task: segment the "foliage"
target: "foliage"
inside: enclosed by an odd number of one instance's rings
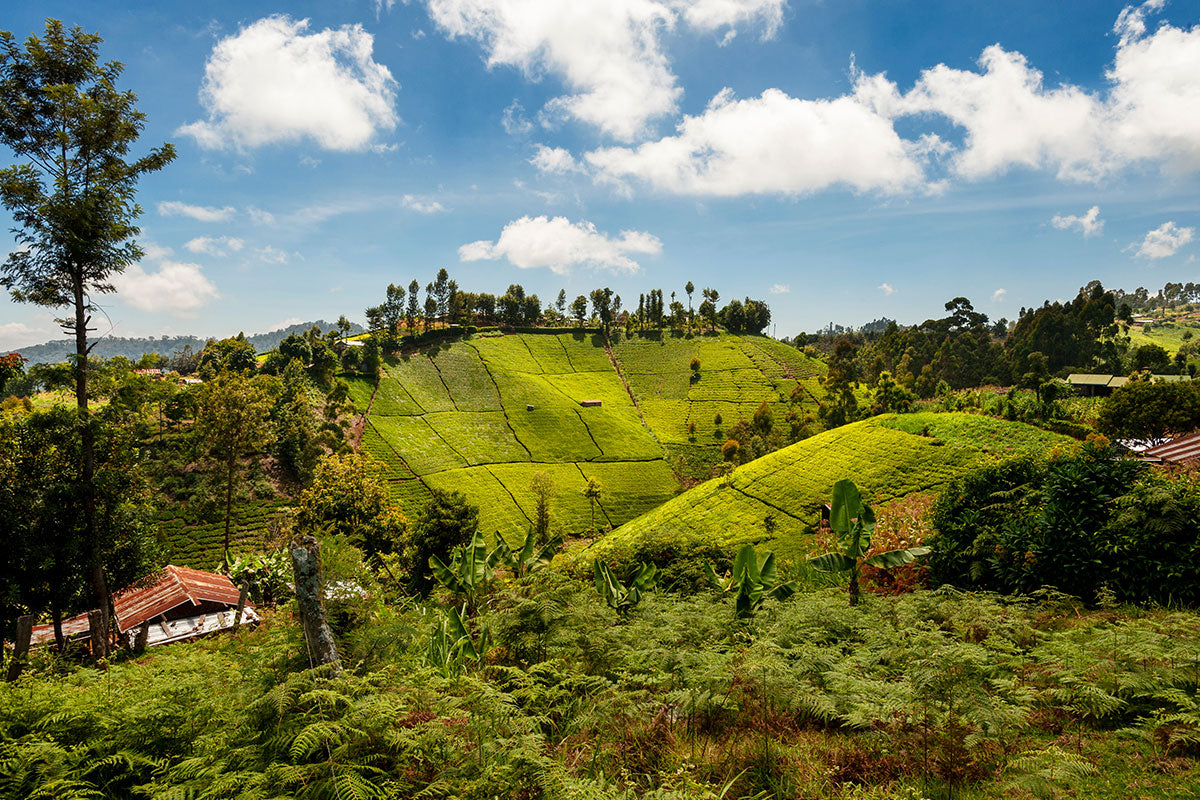
[[[204,384],[199,393],[197,414],[194,428],[196,435],[205,446],[223,485],[225,533],[224,538],[224,559],[229,560],[230,533],[235,488],[243,460],[264,449],[270,442],[269,412],[271,407],[270,389],[263,378],[248,378],[235,372],[223,371]]]
[[[1200,427],[1200,384],[1195,381],[1166,382],[1155,380],[1132,380],[1115,390],[1102,402],[1096,424],[1098,430],[1111,438],[1131,439],[1156,444],[1166,440],[1171,435],[1181,435]]]
[[[705,564],[706,575],[714,586],[721,591],[735,594],[735,613],[740,618],[750,618],[767,598],[783,601],[795,594],[796,586],[793,582],[779,582],[777,577],[774,552],[767,552],[760,564],[753,545],[747,544],[740,549],[726,578],[722,580],[710,564]]]
[[[1147,471],[1144,464],[1125,458],[1104,443],[1088,443],[1075,452],[1019,459],[979,469],[954,482],[934,505],[931,519],[937,533],[932,541],[931,580],[967,587],[1026,593],[1047,585],[1089,600],[1104,590],[1124,601],[1197,602],[1195,557],[1200,547],[1200,501],[1193,477],[1186,473],[1167,475]]]
[[[513,551],[501,537],[497,537],[496,546],[494,551],[495,563],[504,564],[515,578],[522,578],[549,566],[555,554],[562,548],[563,540],[561,536],[552,537],[539,546],[535,530],[531,527],[519,550]],[[488,560],[492,560],[491,554]]]
[[[476,530],[470,544],[454,548],[449,565],[436,555],[430,555],[428,563],[434,578],[448,591],[465,599],[465,609],[472,617],[478,606],[479,595],[484,592],[494,577],[494,566],[501,560],[501,554],[498,548],[489,554],[484,537]]]
[[[60,406],[26,415],[0,415],[0,546],[5,554],[0,572],[0,619],[6,631],[17,614],[48,612],[57,619],[95,607],[87,592],[95,559],[104,570],[114,591],[125,587],[161,566],[149,519],[148,489],[142,463],[127,427],[101,413],[84,422],[73,409]],[[81,489],[83,425],[90,426],[96,446],[93,492],[87,496]],[[100,550],[92,551],[85,529],[85,503],[90,503]]]
[[[643,595],[654,587],[656,579],[656,568],[652,565],[642,564],[637,571],[627,583],[623,583],[616,578],[607,564],[597,559],[593,564],[594,582],[595,588],[607,605],[617,611],[619,615],[624,616],[641,602]]]
[[[376,568],[384,568],[386,556],[397,553],[404,547],[408,521],[398,507],[391,502],[382,485],[380,465],[364,455],[347,454],[327,456],[319,462],[312,485],[300,495],[296,510],[296,531],[302,534],[326,533],[343,535],[363,552],[369,564]]]
[[[818,570],[828,572],[848,572],[850,605],[857,605],[859,600],[859,575],[862,565],[880,569],[890,569],[910,564],[916,559],[929,554],[931,548],[920,546],[881,552],[867,556],[876,522],[873,510],[861,500],[860,492],[852,481],[843,478],[833,486],[830,526],[839,539],[840,550],[812,558],[809,563]]]
[[[250,602],[255,604],[272,605],[285,599],[291,592],[292,568],[290,556],[284,547],[267,553],[250,553],[237,556],[229,566],[229,577],[236,586],[247,588]]]
[[[445,560],[454,548],[467,544],[475,535],[478,525],[478,508],[470,504],[462,493],[433,489],[428,503],[417,518],[404,547],[404,562],[408,568],[408,585],[413,592],[425,594],[432,585],[430,575],[426,568],[432,556]]]

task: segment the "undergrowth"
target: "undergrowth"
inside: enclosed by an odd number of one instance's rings
[[[1061,596],[1025,602],[949,590],[869,597],[852,609],[839,591],[804,593],[785,602],[767,601],[751,619],[739,619],[721,596],[650,594],[624,618],[602,604],[591,587],[550,570],[522,582],[500,582],[468,625],[492,644],[479,662],[448,659],[429,643],[445,612],[432,604],[389,605],[372,598],[335,617],[346,670],[339,678],[307,667],[297,625],[285,605],[254,631],[161,649],[100,672],[46,660],[0,691],[0,796],[16,798],[637,798],[913,798],[1058,796],[1070,787],[1077,797],[1126,797],[1134,785],[1140,796],[1191,797],[1200,783],[1200,620],[1191,613],[1087,611]]]

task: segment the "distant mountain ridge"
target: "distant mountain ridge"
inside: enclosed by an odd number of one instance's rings
[[[97,340],[90,354],[105,358],[123,356],[132,360],[140,359],[145,353],[154,353],[168,357],[190,345],[194,351],[204,347],[208,339],[195,336],[164,336],[158,337],[105,337]],[[65,338],[14,350],[32,363],[57,363],[65,360],[75,352],[74,340]],[[314,322],[299,323],[270,332],[252,335],[246,337],[258,353],[274,349],[281,340],[294,333],[305,333],[314,325],[325,331],[335,328],[336,324],[322,319]],[[356,334],[366,329],[354,323],[351,331]],[[224,338],[235,333],[213,338]]]

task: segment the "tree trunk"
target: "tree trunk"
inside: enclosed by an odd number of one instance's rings
[[[860,593],[859,586],[859,577],[857,569],[851,572],[849,587],[849,604],[855,607],[859,602]]]
[[[52,602],[51,609],[51,614],[56,647],[58,653],[65,653],[66,649],[66,645],[65,638],[62,627],[62,612],[57,602]]]
[[[91,643],[94,658],[98,661],[104,657],[108,650],[107,633],[107,628],[104,624],[105,613],[101,611],[89,611],[88,616]]]
[[[34,615],[23,615],[17,618],[15,643],[11,662],[6,677],[9,682],[14,681],[18,678],[25,658],[29,650],[34,619]]]
[[[101,556],[101,550],[95,526],[95,501],[94,490],[95,456],[94,432],[91,425],[87,387],[87,367],[88,359],[87,326],[90,320],[86,313],[87,309],[82,278],[80,274],[74,282],[73,293],[75,315],[74,326],[76,349],[76,360],[75,369],[77,406],[81,422],[81,443],[83,458],[80,487],[83,494],[84,516],[84,536],[88,543],[91,562],[90,580],[100,614],[99,622],[101,635],[98,640],[99,651],[93,653],[98,659],[107,656],[110,599]],[[80,267],[74,266],[75,272],[81,272]]]
[[[312,536],[304,535],[293,540],[290,551],[293,566],[296,598],[307,645],[309,657],[314,666],[328,664],[332,665],[333,674],[340,675],[341,669],[336,644],[327,622],[322,593],[319,545]]]

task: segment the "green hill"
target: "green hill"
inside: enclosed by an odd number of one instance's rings
[[[827,431],[737,468],[729,477],[707,481],[619,528],[590,547],[587,555],[618,560],[636,558],[636,552],[666,542],[681,550],[699,544],[732,548],[747,542],[765,542],[782,557],[794,558],[807,553],[807,535],[818,526],[820,506],[827,501],[833,484],[841,478],[852,478],[874,506],[913,493],[940,489],[963,469],[986,460],[1069,443],[1072,439],[1023,424],[963,413],[924,413],[903,415],[884,415]]]
[[[675,494],[679,483],[668,461],[678,448],[716,454],[723,439],[715,436],[713,417],[719,410],[726,426],[749,416],[763,399],[777,407],[780,418],[796,381],[814,384],[824,365],[787,346],[764,337],[712,336],[635,336],[616,345],[611,354],[598,335],[579,331],[477,336],[429,346],[388,360],[377,388],[364,381],[352,381],[351,392],[359,406],[370,407],[360,449],[385,463],[391,495],[411,517],[428,500],[430,488],[462,491],[481,509],[481,530],[519,536],[534,516],[535,498],[529,486],[536,472],[547,472],[557,489],[551,505],[553,527],[569,534],[590,528],[592,508],[582,492],[589,478],[598,478],[604,491],[596,509],[596,526],[615,527],[662,504]],[[700,378],[692,380],[691,358],[701,359]],[[696,435],[687,434],[688,420],[699,420]]]

